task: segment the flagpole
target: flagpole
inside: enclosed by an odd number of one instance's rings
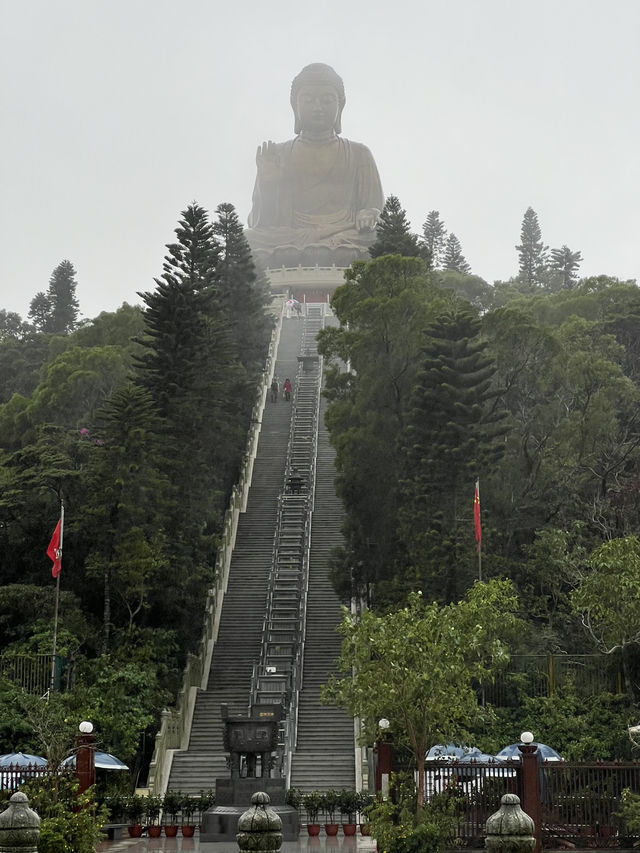
[[[58,572],[56,579],[56,587],[54,617],[53,641],[51,671],[49,692],[53,692],[55,688],[56,658],[57,644],[58,614],[59,608],[60,572]],[[60,520],[60,532],[59,549],[62,550],[63,544],[64,520],[64,504],[61,499]]]
[[[475,485],[474,508],[474,521],[475,533],[477,544],[478,566],[478,580],[482,582],[482,546],[481,523],[481,512],[480,497],[479,478],[477,478]]]

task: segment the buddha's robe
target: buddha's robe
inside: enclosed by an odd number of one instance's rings
[[[325,247],[331,250],[344,247],[353,249],[363,257],[375,238],[375,231],[359,232],[356,227],[356,214],[365,209],[381,212],[384,201],[379,175],[373,156],[366,146],[337,136],[329,142],[312,142],[299,137],[276,145],[280,166],[279,176],[272,180],[261,179],[260,171],[256,180],[247,236],[253,250],[264,256],[271,250],[286,247],[302,251],[310,247]]]

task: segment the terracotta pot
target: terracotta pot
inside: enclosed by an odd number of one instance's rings
[[[357,826],[356,824],[343,823],[342,825],[344,836],[352,836],[356,834]]]
[[[325,831],[327,836],[337,836],[339,828],[339,823],[325,823]]]
[[[128,833],[130,837],[137,838],[141,837],[142,833],[142,826],[139,824],[133,824],[128,826]]]
[[[164,830],[165,828],[165,833],[166,837],[176,837],[178,830],[178,825],[165,825]]]
[[[370,836],[370,824],[366,823],[361,823],[360,826],[361,835],[364,836]]]
[[[313,824],[309,823],[311,824],[307,824],[307,832],[309,836],[318,836],[320,832],[320,824]]]
[[[148,825],[148,836],[151,838],[157,838],[161,837],[162,829],[161,825]]]
[[[182,825],[181,832],[183,837],[193,837],[195,829],[194,825]]]

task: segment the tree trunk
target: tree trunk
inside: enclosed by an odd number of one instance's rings
[[[417,755],[417,772],[418,776],[417,793],[417,811],[418,815],[422,811],[424,804],[424,784],[425,766],[424,749]]]

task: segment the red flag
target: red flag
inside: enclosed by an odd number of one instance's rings
[[[482,540],[481,517],[480,508],[479,484],[476,480],[474,498],[474,524],[475,538],[477,543],[477,547],[479,550]]]
[[[61,564],[62,554],[61,541],[62,519],[60,519],[57,524],[47,549],[46,554],[53,561],[52,570],[52,577],[57,578],[61,571]]]

